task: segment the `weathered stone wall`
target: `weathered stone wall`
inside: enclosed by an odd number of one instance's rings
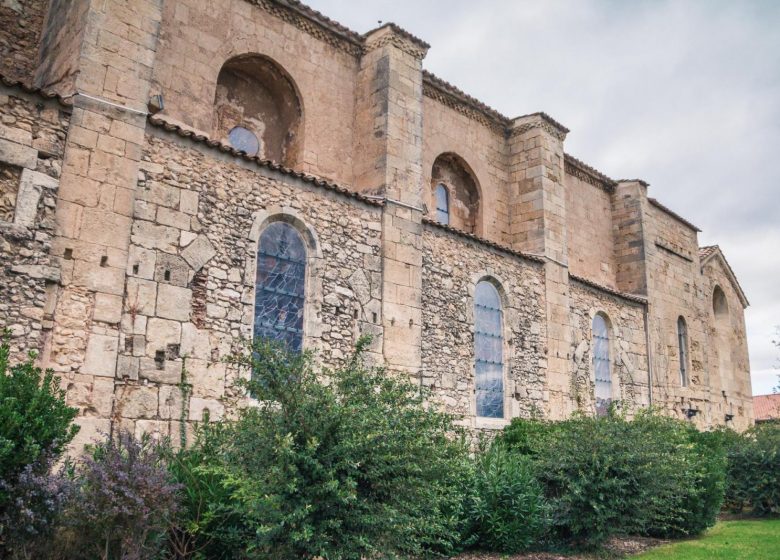
[[[10,328],[13,359],[21,359],[30,350],[42,352],[44,335],[50,328],[55,283],[59,281],[60,275],[59,263],[52,259],[50,251],[55,227],[55,207],[62,163],[63,148],[70,117],[69,110],[54,99],[45,101],[38,97],[2,87],[0,91],[0,197],[2,201],[2,214],[0,218],[0,328]]]
[[[40,86],[53,89],[64,95],[73,93],[79,69],[81,51],[89,5],[89,0],[50,0],[49,9],[41,36],[40,55],[40,63],[35,75],[35,83]],[[107,29],[106,34],[112,31]]]
[[[380,252],[381,208],[330,191],[158,130],[151,130],[144,152],[137,194],[121,322],[115,415],[119,423],[141,430],[178,434],[182,417],[197,422],[208,408],[212,418],[221,416],[229,406],[238,372],[221,361],[239,346],[236,339],[252,337],[257,241],[264,226],[278,216],[296,226],[309,245],[305,346],[315,351],[320,364],[333,366],[344,362],[360,334],[375,334],[381,344],[381,273]],[[188,401],[183,403],[179,383],[185,381],[193,386]]]
[[[718,254],[704,263],[697,293],[699,300],[698,311],[705,326],[704,336],[706,343],[703,352],[708,365],[710,393],[709,398],[710,422],[714,424],[724,423],[726,413],[734,416],[731,425],[737,429],[744,429],[750,426],[754,418],[748,349],[746,336],[743,303],[732,282],[728,265]],[[717,285],[723,291],[728,309],[727,315],[722,321],[715,317],[713,306],[713,293]],[[721,356],[725,352],[729,355]]]
[[[569,266],[572,274],[583,277],[610,288],[616,288],[615,238],[613,230],[611,194],[606,190],[567,173],[564,177],[566,196],[566,220]]]
[[[630,413],[649,404],[648,387],[648,367],[644,321],[644,306],[640,303],[627,300],[574,280],[571,284],[570,295],[572,339],[571,358],[571,397],[576,408],[589,414],[595,413],[594,393],[595,383],[592,351],[592,322],[596,314],[601,313],[607,317],[610,336],[610,354],[613,389],[613,400],[620,401],[620,407]]]
[[[31,85],[38,61],[40,38],[48,3],[46,0],[6,0],[0,3],[0,64],[0,73],[12,79],[19,80]]]
[[[545,350],[546,334],[544,276],[543,265],[491,247],[435,225],[425,225],[423,237],[423,331],[422,345],[423,365],[421,383],[433,390],[434,398],[450,412],[461,416],[467,426],[479,428],[502,427],[514,416],[545,415],[547,396],[546,387],[547,363]],[[505,382],[505,418],[501,420],[475,418],[474,333],[474,291],[477,281],[489,277],[499,285],[503,303]]]
[[[502,130],[477,121],[438,100],[426,95],[423,100],[423,170],[424,200],[429,210],[430,217],[434,217],[436,205],[433,196],[432,170],[435,160],[443,154],[451,153],[456,154],[466,162],[473,172],[478,188],[479,208],[473,233],[497,243],[508,243],[509,215],[507,186],[508,174],[506,154],[507,144]]]
[[[303,107],[303,117],[299,132],[302,137],[302,147],[296,168],[347,184],[352,184],[354,90],[359,61],[359,48],[348,41],[338,39],[295,13],[270,1],[224,0],[181,0],[164,4],[161,28],[161,43],[155,62],[152,93],[163,93],[166,107],[164,114],[206,134],[212,134],[217,78],[221,67],[231,57],[254,52],[272,59],[289,74],[299,91]]]

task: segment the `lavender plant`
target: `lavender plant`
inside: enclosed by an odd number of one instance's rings
[[[74,496],[64,520],[70,546],[67,557],[75,559],[128,560],[145,560],[157,557],[165,546],[166,533],[177,510],[179,485],[173,482],[165,463],[165,458],[170,455],[168,441],[158,442],[146,435],[139,439],[126,432],[121,433],[93,447],[90,454],[82,459],[76,470],[76,486]]]

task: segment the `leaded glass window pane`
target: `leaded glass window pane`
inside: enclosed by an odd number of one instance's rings
[[[593,366],[595,374],[595,392],[596,412],[598,416],[606,415],[612,400],[612,386],[609,342],[609,331],[607,323],[605,319],[602,315],[596,315],[593,320],[592,329],[592,344]]]
[[[688,382],[688,370],[687,372],[688,354],[687,327],[684,317],[679,317],[677,325],[678,331],[678,342],[680,366],[680,377],[682,386],[687,386]]]
[[[253,132],[242,126],[236,126],[228,133],[228,139],[231,145],[238,150],[244,151],[248,156],[254,156],[258,154],[260,145],[257,137]]]
[[[491,283],[484,281],[477,284],[475,295],[475,336],[474,341],[475,361],[476,399],[477,417],[503,418],[503,375],[504,371],[503,354],[502,312],[500,298],[497,290]]]
[[[436,216],[437,221],[443,224],[449,224],[449,208],[448,193],[446,187],[442,184],[438,184],[435,190]]]
[[[257,261],[254,336],[281,341],[291,350],[298,351],[302,350],[305,282],[306,252],[304,244],[298,232],[290,225],[284,222],[274,222],[265,229],[260,239]]]

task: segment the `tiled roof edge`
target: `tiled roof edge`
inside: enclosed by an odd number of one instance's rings
[[[481,237],[439,222],[430,218],[424,217],[422,219],[423,224],[435,227],[464,238],[474,241],[478,243],[523,259],[537,263],[544,263],[547,261],[544,258],[532,255],[515,250],[508,247]]]
[[[614,296],[647,306],[648,302],[646,298],[638,295],[630,294],[613,289],[576,275],[569,273],[569,277],[570,279],[594,289],[601,291]]]
[[[363,37],[358,33],[305,4],[297,0],[270,0],[271,2],[290,9],[312,21],[352,42],[363,45]]]
[[[480,101],[474,97],[469,95],[450,83],[440,78],[427,70],[423,70],[423,82],[426,84],[454,97],[459,101],[478,111],[503,128],[507,128],[512,120],[491,107]]]
[[[618,179],[617,181],[618,183],[629,182],[637,182],[646,188],[650,186],[650,184],[646,181],[641,179],[635,178],[633,179]]]
[[[564,163],[573,167],[592,179],[608,188],[608,190],[613,191],[617,185],[617,182],[599,171],[573,156],[567,153],[564,153]]]
[[[747,308],[750,304],[733,270],[719,245],[714,245],[699,248],[700,260],[700,265],[703,269],[704,264],[716,255],[719,256],[725,265],[727,270],[727,275],[735,288],[743,306]]]
[[[541,118],[554,127],[558,129],[565,134],[567,134],[571,131],[565,126],[545,112],[541,111],[535,112],[518,116],[511,119],[512,121],[523,118],[536,116]]]
[[[28,94],[36,95],[46,99],[55,99],[62,107],[72,108],[72,102],[70,96],[66,98],[54,91],[32,86],[20,80],[12,79],[4,75],[0,74],[0,82],[7,87],[20,90]]]
[[[656,199],[648,196],[648,201],[649,203],[677,220],[697,232],[701,232],[702,230],[681,216],[662,204]]]
[[[389,28],[406,39],[415,43],[424,49],[428,49],[432,46],[425,41],[414,35],[393,22],[389,22],[381,25],[368,31],[360,37],[364,40],[368,35],[385,28]]]
[[[256,156],[249,156],[245,153],[219,141],[211,139],[207,136],[188,130],[177,124],[171,123],[159,117],[149,116],[147,120],[151,125],[175,133],[182,138],[188,138],[197,143],[205,144],[210,148],[218,150],[224,153],[228,153],[238,158],[254,163],[259,167],[270,169],[289,176],[297,178],[321,188],[355,199],[367,204],[380,207],[384,205],[383,201],[368,197],[330,181],[286,167],[274,161],[262,159]]]

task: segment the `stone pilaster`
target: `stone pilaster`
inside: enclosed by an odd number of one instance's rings
[[[110,395],[117,395],[117,362],[121,346],[120,324],[124,310],[125,280],[137,179],[146,123],[145,111],[162,7],[162,0],[101,0],[89,2],[86,15],[82,18],[81,45],[74,51],[77,58],[71,67],[78,67],[72,120],[66,144],[57,211],[57,232],[52,251],[62,259],[62,283],[54,313],[54,330],[48,355],[53,365],[59,368],[72,391],[68,400],[82,409],[82,415],[76,420],[83,427],[74,446],[90,441],[98,431],[109,431],[113,407]]]
[[[422,64],[428,45],[393,25],[386,25],[367,34],[358,82],[355,159],[355,185],[358,190],[383,196],[387,198],[382,221],[383,306],[382,310],[383,332],[382,348],[385,364],[391,369],[419,376],[421,365],[422,314],[421,309],[422,221]]]
[[[616,276],[616,285],[619,290],[627,293],[647,295],[647,278],[645,258],[645,245],[644,222],[642,206],[643,202],[647,197],[647,184],[639,180],[619,181],[612,199],[612,209],[614,228],[615,255],[617,267]]]
[[[547,325],[547,389],[549,397],[547,414],[552,418],[567,417],[575,406],[570,397],[570,352],[572,335],[570,321],[568,258],[566,231],[566,200],[564,188],[564,162],[563,143],[567,130],[544,114],[534,114],[513,120],[509,142],[510,164],[510,241],[514,249],[545,257],[545,294]]]

